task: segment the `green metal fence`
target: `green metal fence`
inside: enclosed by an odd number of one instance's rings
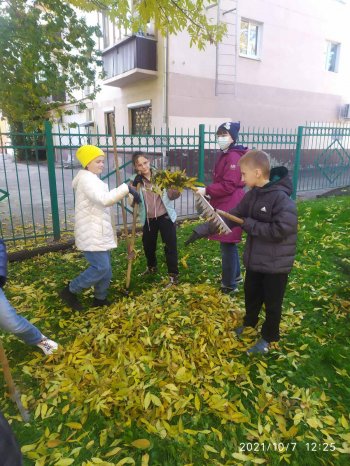
[[[74,194],[70,183],[79,169],[75,156],[76,149],[83,144],[96,144],[106,152],[106,162],[103,178],[112,189],[116,184],[114,157],[111,135],[92,133],[83,128],[52,131],[51,123],[45,122],[45,133],[1,133],[0,158],[0,234],[5,240],[32,240],[42,237],[58,239],[64,233],[73,230]],[[299,126],[291,130],[245,128],[241,131],[239,143],[251,148],[265,150],[270,154],[272,165],[284,165],[289,168],[294,184],[294,198],[297,193],[329,189],[350,184],[350,126],[330,125]],[[152,165],[157,168],[185,169],[188,175],[193,176],[206,183],[210,182],[217,153],[215,138],[215,129],[199,125],[199,130],[166,132],[161,131],[148,135],[132,135],[124,133],[117,135],[118,158],[123,180],[128,181],[132,173],[131,156],[134,151],[141,150],[148,153],[152,160]],[[196,212],[192,192],[185,192],[175,203],[179,218],[190,216]],[[118,225],[123,221],[118,205],[115,212]],[[132,221],[130,213],[127,220]]]

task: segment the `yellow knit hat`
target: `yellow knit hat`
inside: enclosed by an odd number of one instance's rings
[[[105,156],[105,153],[99,147],[91,145],[83,145],[77,150],[76,155],[77,158],[83,167],[84,168],[94,159],[100,156]]]

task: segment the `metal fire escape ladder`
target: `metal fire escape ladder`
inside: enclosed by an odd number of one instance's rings
[[[235,95],[236,87],[237,69],[238,45],[238,0],[219,0],[217,6],[217,23],[219,24],[224,22],[227,26],[227,33],[221,42],[216,45],[216,65],[215,88],[215,95]]]

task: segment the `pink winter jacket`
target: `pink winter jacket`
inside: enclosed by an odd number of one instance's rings
[[[213,207],[226,211],[232,209],[240,202],[244,195],[243,188],[244,184],[241,180],[241,172],[238,163],[239,159],[248,151],[248,148],[241,146],[234,146],[226,152],[222,152],[215,165],[213,176],[213,183],[206,187],[206,192],[211,198],[210,202]],[[241,241],[242,231],[240,227],[233,227],[231,233],[226,235],[211,235],[209,239],[227,243],[237,243]]]

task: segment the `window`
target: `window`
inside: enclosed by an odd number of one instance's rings
[[[326,70],[332,72],[338,72],[339,55],[340,51],[340,44],[335,42],[327,41],[326,58]]]
[[[115,114],[113,110],[112,111],[108,111],[104,113],[105,117],[105,122],[106,134],[112,134],[111,125],[110,117],[112,114],[112,121],[115,121]]]
[[[87,108],[86,111],[86,122],[94,122],[94,109],[92,108]]]
[[[152,108],[149,104],[149,106],[145,106],[141,107],[133,108],[130,109],[131,115],[131,134],[152,134]]]
[[[84,97],[85,97],[89,96],[92,92],[92,87],[90,86],[84,86],[83,93]]]
[[[251,58],[260,58],[260,51],[262,32],[262,24],[249,20],[245,19],[241,19],[240,42],[240,55]]]
[[[105,48],[109,47],[110,43],[109,25],[109,21],[108,16],[104,13],[102,13],[102,23],[103,41],[103,47]]]

